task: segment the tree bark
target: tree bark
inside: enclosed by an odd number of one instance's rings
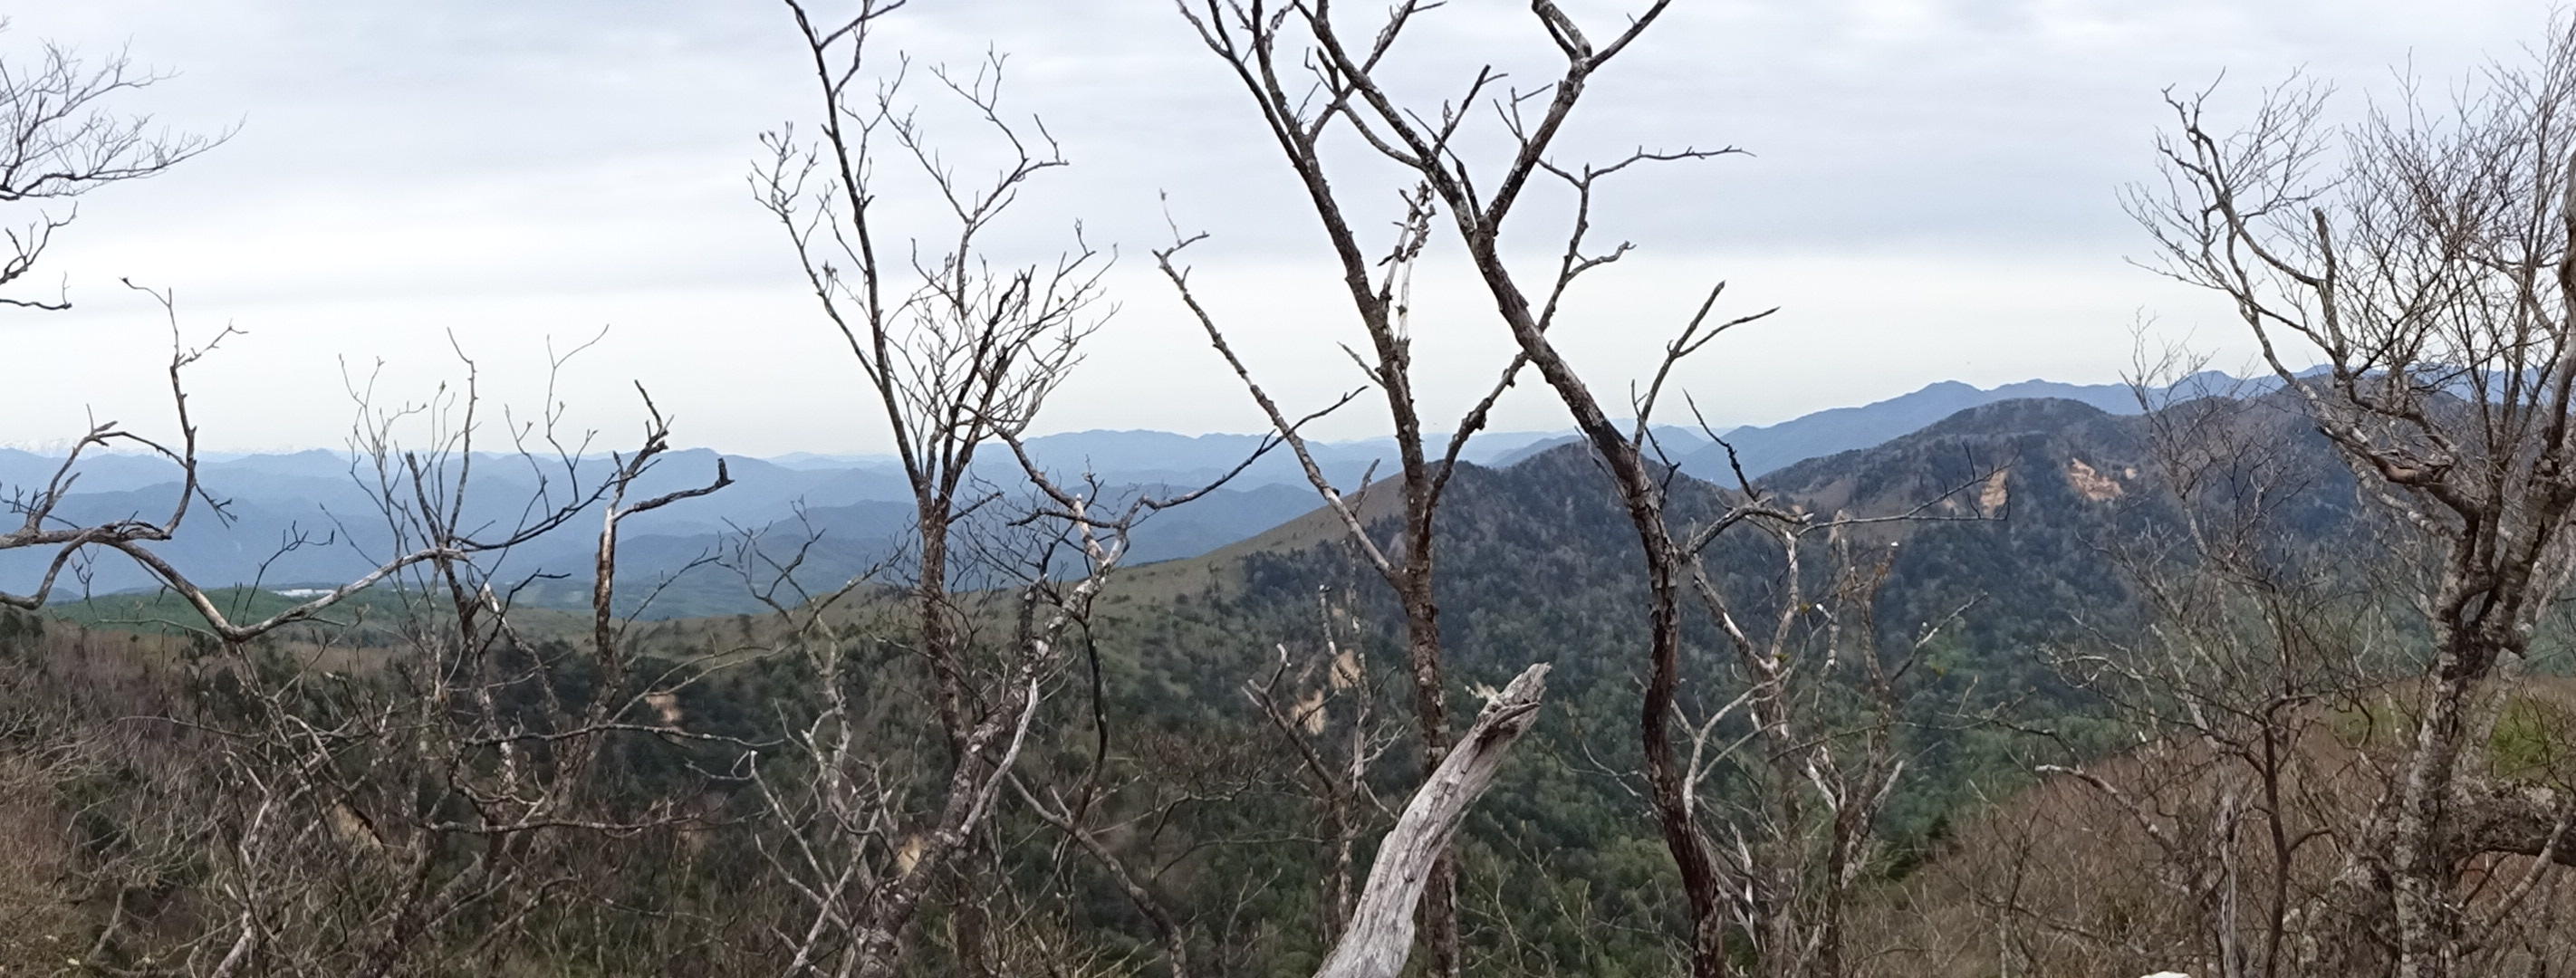
[[[1417,909],[1434,874],[1470,808],[1491,785],[1507,753],[1533,722],[1542,700],[1548,664],[1531,665],[1492,700],[1413,797],[1382,843],[1351,922],[1314,978],[1394,978],[1402,971],[1414,943]]]

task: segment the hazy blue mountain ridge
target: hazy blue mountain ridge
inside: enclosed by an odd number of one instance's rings
[[[1804,460],[1877,445],[1924,428],[1969,408],[2005,401],[2042,398],[2074,401],[2113,415],[2141,414],[2140,392],[2126,383],[2076,384],[2031,380],[1984,389],[1956,381],[1939,382],[1901,396],[1861,406],[1823,410],[1772,425],[1739,427],[1722,433],[1746,475],[1759,478]],[[2154,405],[2195,396],[2258,392],[2271,389],[2266,377],[2248,381],[2210,370],[2186,377],[2167,388],[2147,390],[2145,400]],[[1726,447],[1710,445],[1687,455],[1676,455],[1676,465],[1693,476],[1723,482],[1734,481]]]
[[[689,448],[663,455],[629,495],[639,498],[706,483],[721,458],[734,480],[724,491],[660,509],[625,526],[620,571],[637,593],[686,568],[654,616],[744,611],[748,601],[737,575],[707,561],[743,556],[746,538],[774,560],[806,549],[801,579],[810,586],[831,586],[898,553],[912,520],[910,490],[891,458],[800,454],[769,460]],[[397,540],[365,485],[379,477],[342,452],[315,451],[209,459],[199,467],[203,486],[227,505],[223,517],[199,505],[178,539],[155,548],[203,586],[261,583],[273,587],[336,583],[371,569],[413,543]],[[1823,411],[1774,425],[1740,427],[1725,433],[1748,473],[1759,478],[1806,460],[1884,444],[1974,407],[2033,398],[2055,398],[2121,416],[2139,413],[2139,398],[2128,387],[2028,381],[1987,390],[1949,381],[1873,404]],[[1153,431],[1081,431],[1029,439],[1032,460],[1067,484],[1089,472],[1109,501],[1196,488],[1227,475],[1264,443],[1256,434],[1184,435]],[[1130,562],[1195,556],[1251,537],[1315,509],[1314,495],[1294,454],[1276,445],[1219,489],[1191,504],[1158,514],[1134,534]],[[568,476],[559,462],[478,453],[464,521],[474,537],[494,539],[601,483],[616,463],[607,457],[579,459]],[[55,516],[80,523],[128,517],[165,519],[178,491],[178,468],[164,459],[113,453],[83,458],[79,479]],[[512,553],[503,574],[557,576],[531,593],[549,603],[578,603],[587,587],[599,514],[593,505],[560,529]],[[1397,464],[1391,438],[1309,444],[1317,464],[1337,483],[1353,488],[1369,473],[1388,478]],[[1567,433],[1501,432],[1480,434],[1463,459],[1487,467],[1507,467],[1577,440]],[[1657,433],[1665,452],[1686,474],[1731,482],[1724,449],[1693,430],[1664,426]],[[69,589],[105,593],[153,586],[156,582],[129,561],[99,552]],[[44,485],[61,463],[58,457],[0,448],[0,499]],[[0,552],[0,590],[32,588],[52,554],[42,548]],[[977,458],[982,491],[1024,495],[1017,460],[997,446]],[[2239,382],[2211,373],[2184,382],[2210,391],[2233,389]]]

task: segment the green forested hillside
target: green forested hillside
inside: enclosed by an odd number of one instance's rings
[[[1319,511],[1205,556],[1125,570],[1084,629],[1080,661],[1050,690],[1038,737],[1021,760],[1032,792],[1083,798],[1098,822],[1119,827],[1106,842],[1190,928],[1189,940],[1228,974],[1300,975],[1327,943],[1325,804],[1302,750],[1358,742],[1374,753],[1354,818],[1360,859],[1415,780],[1394,613],[1382,585],[1352,561],[1335,522]],[[1789,614],[1790,628],[1814,628],[1838,615],[1876,627],[1875,648],[1898,649],[1929,624],[1943,625],[1905,685],[1909,768],[1888,814],[1889,853],[1872,871],[1900,877],[1984,791],[2011,790],[2028,776],[2007,757],[2017,723],[2044,723],[2076,742],[2090,735],[2079,705],[2037,653],[2132,621],[2120,556],[2173,531],[2172,512],[2149,461],[2150,426],[2185,416],[2117,417],[2072,401],[2013,401],[1974,408],[1898,441],[1792,465],[1760,481],[1781,500],[1823,518],[1915,517],[1853,527],[1850,550],[1886,562],[1872,608],[1818,602]],[[1466,827],[1463,898],[1476,974],[1660,974],[1683,916],[1669,860],[1636,794],[1643,623],[1636,544],[1586,448],[1568,444],[1500,469],[1463,468],[1442,511],[1442,611],[1453,697],[1463,702],[1535,661],[1554,664],[1547,713]],[[732,741],[636,743],[617,753],[621,784],[645,798],[681,791],[710,813],[747,818],[758,800],[739,773],[779,756],[735,746],[771,741],[812,711],[813,688],[764,617],[734,616],[639,624],[633,633],[642,665],[720,661],[668,704],[694,731]],[[1097,862],[1070,857],[1030,809],[1005,807],[996,840],[1015,870],[1086,894],[1069,926],[1103,946],[1145,956],[1155,931]],[[723,972],[723,945],[767,908],[752,879],[726,876],[622,895],[698,923],[628,949]],[[1785,572],[1781,551],[1750,532],[1719,538],[1708,563],[1759,630],[1771,627]],[[888,645],[856,681],[892,732],[925,707],[904,652]],[[1688,703],[1701,710],[1720,707],[1730,680],[1711,620],[1692,613]],[[1249,691],[1327,704],[1300,737],[1264,716]],[[1718,488],[1676,475],[1676,521],[1705,520],[1734,498]],[[639,881],[679,878],[685,837],[632,853]],[[176,609],[93,605],[69,610],[99,628]],[[840,616],[861,637],[895,591],[870,590]],[[2290,412],[2273,412],[2285,450],[2325,462]],[[2307,524],[2328,533],[2341,511],[2332,492],[2303,494]],[[558,653],[580,644],[586,622],[531,619]],[[761,859],[758,838],[716,835],[729,859]],[[180,689],[221,690],[220,674],[166,673]],[[1810,583],[1828,573],[1829,553],[1801,550]],[[1353,670],[1327,662],[1326,642],[1349,654]],[[920,974],[941,973],[935,952],[917,957]],[[24,691],[61,680],[20,674]],[[1742,786],[1704,789],[1719,801]]]
[[[1681,911],[1668,860],[1634,792],[1644,626],[1635,541],[1585,447],[1569,444],[1501,469],[1463,470],[1442,513],[1442,615],[1454,695],[1507,679],[1531,661],[1553,662],[1550,714],[1469,824],[1467,904],[1484,933],[1515,936],[1482,949],[1540,973],[1655,973]],[[2169,507],[2149,470],[2146,419],[2117,417],[2072,401],[2015,401],[1971,409],[1906,439],[1795,465],[1761,481],[1818,515],[1924,517],[1854,531],[1895,553],[1875,615],[1890,644],[1965,607],[1941,634],[1909,693],[1918,724],[1905,735],[1915,760],[1890,816],[1899,848],[1938,845],[1941,827],[1983,788],[2007,791],[2027,778],[2001,750],[2017,734],[1987,721],[2002,715],[2060,721],[2077,706],[2037,653],[2132,621],[2118,551],[2149,545],[2172,528]],[[1380,675],[1378,716],[1401,717],[1399,618],[1382,588],[1342,545],[1338,525],[1321,511],[1206,557],[1133,568],[1093,624],[1108,742],[1138,782],[1183,769],[1241,794],[1184,812],[1139,848],[1175,862],[1170,882],[1184,906],[1228,900],[1213,880],[1313,878],[1318,857],[1311,842],[1194,847],[1232,837],[1296,840],[1315,820],[1292,755],[1249,705],[1244,691],[1288,662],[1311,662],[1327,637],[1322,606],[1351,615],[1337,626]],[[1320,947],[1321,938],[1300,928],[1318,917],[1313,884],[1265,887],[1248,913],[1283,932],[1241,937],[1271,947]],[[1712,565],[1758,608],[1784,572],[1778,552],[1748,534],[1721,538]],[[1723,689],[1718,638],[1703,615],[1692,620],[1697,681]],[[1679,477],[1675,515],[1688,522],[1725,504],[1717,488]],[[2341,475],[2290,412],[2269,418],[2326,480]],[[1411,775],[1401,742],[1372,771],[1383,795],[1400,799]],[[1089,709],[1078,690],[1061,702],[1075,750],[1090,748]],[[2340,513],[2331,492],[2307,495],[2320,531]],[[1513,889],[1541,878],[1513,870],[1536,859],[1549,866],[1543,895]],[[1304,966],[1293,956],[1276,959],[1279,975]],[[2058,724],[2068,736],[2084,737],[2083,724]]]

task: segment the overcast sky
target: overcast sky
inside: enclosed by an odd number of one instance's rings
[[[211,446],[239,450],[339,445],[350,417],[340,375],[383,361],[385,389],[419,398],[456,370],[449,334],[485,367],[487,391],[528,408],[539,400],[545,348],[610,333],[564,380],[583,421],[627,433],[638,380],[680,421],[680,441],[752,454],[875,450],[881,425],[800,281],[784,240],[744,185],[759,132],[815,113],[785,8],[763,0],[44,0],[16,6],[0,57],[23,60],[42,40],[131,56],[178,76],[123,103],[199,132],[240,125],[231,143],[159,179],[90,197],[39,279],[67,278],[75,311],[0,313],[0,445],[57,443],[97,415],[153,424],[165,326],[119,277],[176,291],[185,330],[202,335],[230,322],[248,332],[193,372],[194,405]],[[2115,380],[2130,362],[2136,323],[2242,361],[2225,310],[2123,263],[2143,242],[2116,206],[2119,185],[2150,175],[2161,87],[2203,85],[2226,69],[2238,105],[2295,67],[2365,95],[2405,61],[2433,79],[2454,79],[2484,55],[2510,55],[2545,27],[2542,3],[2471,0],[1958,0],[1685,1],[1593,89],[1564,157],[1650,145],[1740,145],[1754,154],[1650,173],[1609,192],[1597,235],[1636,242],[1637,256],[1593,280],[1560,330],[1581,367],[1605,387],[1640,372],[1709,282],[1724,278],[1739,309],[1782,305],[1781,314],[1711,348],[1681,378],[1715,422],[1762,422],[1887,397],[1934,381]],[[970,64],[991,47],[1011,55],[1011,105],[1044,117],[1074,166],[1048,174],[1000,241],[1008,258],[1058,246],[1075,222],[1124,253],[1110,281],[1118,307],[1044,427],[1256,431],[1260,417],[1150,267],[1171,219],[1212,236],[1191,251],[1198,282],[1263,378],[1289,406],[1315,406],[1358,379],[1336,344],[1359,338],[1309,215],[1224,66],[1197,46],[1167,0],[914,0],[888,27],[917,64]],[[1487,386],[1509,343],[1460,269],[1436,256],[1417,282],[1417,356],[1427,396],[1449,414]],[[1538,79],[1548,68],[1525,3],[1451,0],[1400,51],[1413,92],[1447,92],[1484,60]],[[1562,412],[1537,384],[1524,384],[1497,427],[1562,428]],[[1394,190],[1356,167],[1347,186],[1381,209]],[[1379,434],[1372,415],[1352,410],[1329,435]],[[1573,4],[1595,24],[1615,24],[1620,2]]]

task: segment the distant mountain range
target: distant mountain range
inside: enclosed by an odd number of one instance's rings
[[[1747,476],[1764,476],[1804,460],[1874,446],[1922,429],[1969,408],[2011,400],[2054,399],[2078,402],[2113,415],[2135,415],[2146,407],[2199,396],[2268,391],[2278,383],[2271,377],[2245,381],[2213,370],[2185,377],[2169,388],[2141,391],[2126,384],[2083,385],[2031,380],[1985,389],[1954,381],[1940,382],[1898,397],[1858,407],[1828,409],[1769,426],[1742,426],[1723,434]],[[1733,480],[1726,446],[1707,445],[1688,455],[1675,455],[1678,466],[1693,475],[1727,484]]]
[[[908,488],[891,457],[796,454],[769,459],[722,455],[736,483],[721,492],[660,510],[628,526],[620,573],[642,584],[688,569],[644,614],[665,617],[749,610],[740,582],[718,568],[691,565],[739,550],[747,533],[783,548],[820,534],[804,568],[810,582],[838,581],[884,559],[907,533],[911,515]],[[200,510],[162,553],[201,584],[287,587],[338,582],[370,569],[397,549],[388,524],[363,486],[376,478],[342,452],[314,451],[221,458],[201,463],[201,482],[230,508],[227,522]],[[1988,389],[1947,381],[1874,404],[1821,411],[1777,424],[1726,430],[1723,446],[1685,428],[1658,428],[1662,449],[1685,473],[1731,483],[1728,445],[1748,476],[1764,477],[1801,461],[1887,443],[1969,408],[2011,400],[2047,398],[2078,402],[2112,414],[2138,414],[2141,399],[2126,385],[2075,385],[2035,380]],[[1084,431],[1033,438],[1027,446],[1040,465],[1060,477],[1092,473],[1112,497],[1203,485],[1234,469],[1264,441],[1255,434],[1182,435],[1156,431]],[[1209,496],[1157,516],[1136,533],[1130,560],[1141,562],[1195,556],[1254,536],[1314,509],[1316,500],[1294,456],[1276,448]],[[79,522],[165,515],[177,489],[178,469],[164,460],[125,453],[88,457],[58,516]],[[501,530],[523,519],[531,500],[562,499],[571,491],[560,471],[540,472],[514,456],[478,456],[468,522]],[[587,587],[595,514],[510,555],[504,575],[545,576],[529,593],[541,603],[577,603]],[[1392,439],[1312,443],[1318,465],[1340,484],[1353,487],[1371,471],[1384,478],[1395,465]],[[1477,436],[1464,460],[1489,468],[1509,466],[1575,439],[1564,432],[1496,432]],[[667,454],[637,492],[656,493],[704,482],[712,475],[719,453],[701,449]],[[0,500],[44,484],[60,465],[60,457],[0,448]],[[101,555],[78,590],[102,593],[152,587],[155,582],[127,561]],[[0,590],[32,586],[51,553],[0,550]],[[2268,388],[2212,373],[2188,378],[2174,394]],[[996,488],[1018,485],[1017,463],[998,450],[978,464]],[[581,463],[578,479],[592,486],[611,464],[602,458]]]
[[[1985,389],[1957,381],[1943,381],[1900,396],[1860,406],[1822,410],[1772,425],[1744,425],[1721,431],[1714,442],[1703,432],[1678,426],[1657,426],[1657,438],[1666,456],[1685,473],[1723,484],[1733,484],[1736,464],[1750,477],[1762,477],[1804,460],[1882,444],[1970,408],[2009,400],[2052,399],[2075,401],[2114,415],[2138,415],[2143,404],[2154,405],[2206,396],[2233,396],[2270,391],[2278,385],[2274,377],[2238,378],[2218,371],[2206,371],[2185,377],[2168,387],[2140,391],[2127,384],[2070,384],[2034,379]],[[1533,440],[1496,458],[1499,464],[1510,464],[1578,438],[1569,432]]]

